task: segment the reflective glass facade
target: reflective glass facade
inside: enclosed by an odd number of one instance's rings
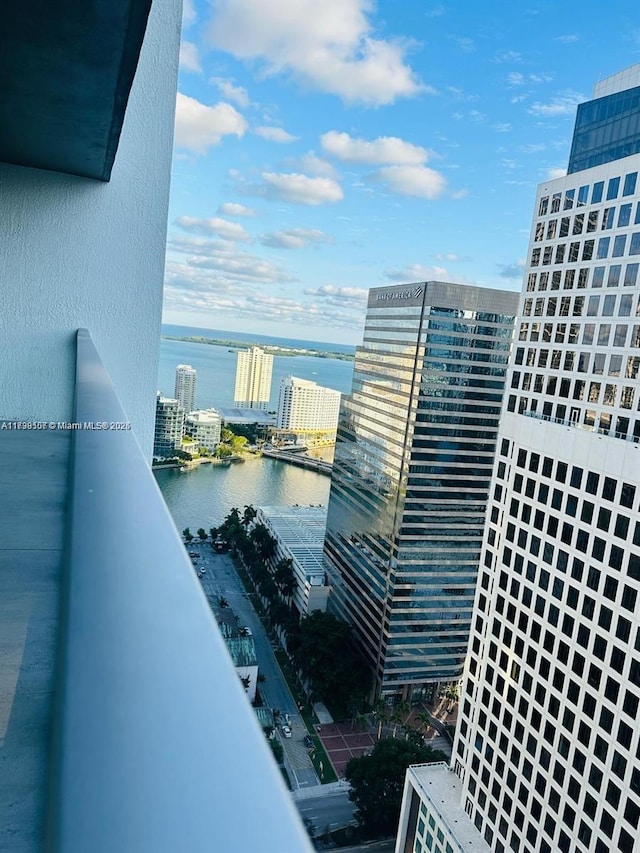
[[[378,692],[407,694],[409,688],[459,677],[465,655],[494,450],[518,294],[431,282],[371,290],[363,343],[357,350],[352,393],[342,405],[329,506],[325,551],[332,588],[330,607],[353,624],[359,640],[375,671]]]
[[[578,106],[577,114],[568,168],[569,174],[589,168],[611,162],[640,152],[640,86],[589,101]]]

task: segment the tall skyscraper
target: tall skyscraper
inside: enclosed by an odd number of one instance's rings
[[[640,457],[639,370],[640,154],[623,157],[631,123],[616,120],[620,103],[635,103],[633,125],[640,128],[640,65],[599,83],[595,100],[580,107],[572,151],[573,166],[578,148],[584,164],[596,156],[598,165],[577,169],[538,188],[515,348],[508,374],[510,390],[501,423],[469,650],[454,749],[453,770],[462,781],[461,801],[468,816],[464,832],[475,825],[478,843],[493,851],[518,850],[522,853],[636,851],[640,818],[640,725],[637,720],[640,701]],[[584,134],[584,115],[610,116],[612,122],[589,137]],[[414,850],[420,834],[411,818],[397,849]],[[439,809],[451,827],[448,811]]]
[[[195,410],[196,370],[189,365],[180,364],[176,367],[175,378],[175,397],[187,414]]]
[[[258,347],[252,347],[247,350],[238,352],[234,398],[234,405],[241,408],[249,408],[266,409],[270,398],[273,363],[273,356]]]
[[[317,385],[315,382],[301,379],[297,377],[289,376],[282,379],[280,388],[277,419],[277,428],[302,434],[307,433],[326,433],[335,436],[339,414],[341,394],[336,390]]]
[[[325,550],[332,589],[329,607],[354,625],[356,636],[375,673],[377,694],[410,696],[433,687],[437,681],[459,679],[465,656],[491,472],[518,296],[514,293],[439,282],[429,282],[370,289],[363,344],[356,353],[352,395],[344,400],[339,424],[329,505]]]

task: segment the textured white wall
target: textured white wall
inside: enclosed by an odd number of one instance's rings
[[[151,458],[161,316],[164,262],[180,26],[181,0],[154,0],[110,183],[0,164],[0,418],[56,421],[71,420],[75,363],[74,332],[79,326],[88,328],[119,395],[145,454]]]

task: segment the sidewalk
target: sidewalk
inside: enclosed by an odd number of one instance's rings
[[[292,798],[297,801],[311,798],[328,796],[334,794],[340,794],[349,791],[351,786],[346,780],[339,780],[339,781],[323,785],[319,785],[312,787],[301,788],[291,792]]]

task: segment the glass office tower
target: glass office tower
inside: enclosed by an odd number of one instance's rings
[[[461,832],[478,831],[473,848],[526,853],[635,853],[640,822],[640,454],[640,278],[640,153],[541,183],[536,198],[516,340],[508,375],[509,394],[501,422],[452,766],[465,813],[458,825]],[[640,66],[599,83],[613,96],[618,86],[635,85]],[[407,821],[396,849],[418,850],[416,827]],[[442,809],[442,819],[451,827],[451,814]]]
[[[430,685],[459,678],[466,649],[491,470],[518,297],[515,293],[437,282],[370,289],[363,344],[357,351],[351,396],[344,401],[340,417],[329,506],[325,550],[331,586],[330,608],[353,624],[358,640],[375,673],[377,694],[410,696]]]

